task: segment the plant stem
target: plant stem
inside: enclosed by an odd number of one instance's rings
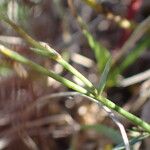
[[[57,62],[66,68],[67,68],[67,70],[73,74],[86,84],[87,88],[88,91],[89,89],[89,91],[94,93],[92,94],[96,94],[97,90],[96,89],[88,79],[87,79],[79,72],[72,66],[67,62],[63,59],[59,59]]]
[[[138,117],[127,111],[122,108],[114,103],[110,100],[102,96],[89,96],[85,94],[79,94],[81,95],[88,98],[89,99],[90,99],[94,102],[98,103],[99,102],[110,109],[115,111],[127,119],[134,124],[140,127],[150,134],[150,124],[144,121]]]
[[[76,84],[69,80],[63,77],[62,77],[51,71],[46,69],[40,65],[37,64],[31,61],[17,53],[7,48],[2,45],[0,45],[0,52],[8,57],[17,61],[21,63],[25,64],[29,66],[34,70],[35,70],[44,75],[50,76],[51,77],[61,83],[67,87],[68,87],[78,92],[82,95],[89,98],[93,99],[93,101],[98,101],[102,103],[104,105],[113,110],[117,112],[121,115],[123,116],[132,122],[132,123],[141,127],[146,131],[150,133],[150,124],[147,123],[141,119],[130,113],[126,111],[106,98],[105,98],[101,96],[97,96],[97,97],[91,94],[85,89]]]
[[[98,101],[102,103],[102,104],[115,111],[129,120],[136,125],[140,126],[141,127],[146,131],[150,133],[150,124],[147,123],[141,119],[130,113],[126,111],[106,98],[105,98],[101,96],[96,96],[95,92],[96,91],[94,87],[90,81],[85,78],[85,77],[62,58],[60,54],[58,54],[55,50],[50,47],[49,48],[45,47],[39,42],[38,42],[32,38],[26,33],[17,25],[10,20],[6,17],[1,14],[0,13],[0,18],[12,26],[28,43],[32,46],[38,49],[39,49],[38,53],[42,53],[42,49],[44,51],[44,55],[45,55],[48,53],[50,57],[59,63],[70,72],[80,79],[84,84],[90,88],[88,90],[84,88],[83,88],[71,81],[49,70],[48,70],[40,65],[39,65],[15,52],[7,48],[2,45],[0,45],[0,52],[8,57],[17,61],[21,63],[25,64],[29,66],[34,70],[35,70],[44,75],[45,75],[49,76],[58,81],[67,87],[72,89],[78,92],[83,95],[93,99],[94,101]],[[94,88],[95,91],[93,91]],[[92,94],[93,92],[94,94],[94,95]]]
[[[128,119],[129,120],[134,124],[138,126],[143,128],[146,131],[150,133],[150,124],[149,124],[136,116],[125,110],[114,103],[108,99],[104,97],[100,96],[96,98],[96,99],[102,103],[104,105],[113,110],[117,112],[121,115]]]
[[[35,40],[30,36],[21,28],[13,22],[8,18],[1,14],[1,19],[7,23],[18,33],[33,47],[35,47],[34,52],[38,51],[36,52],[39,54],[45,53],[42,55],[50,57],[52,59],[53,59],[63,66],[63,67],[74,75],[82,81],[86,86],[88,90],[90,89],[96,93],[96,90],[92,83],[87,79],[78,71],[62,58],[60,54],[55,51],[54,49],[47,45],[48,46],[44,46],[39,42],[38,42]],[[90,91],[91,93],[91,90]]]
[[[79,92],[84,94],[88,94],[89,93],[86,89],[81,87],[73,82],[49,70],[48,70],[40,65],[37,64],[22,56],[16,52],[13,51],[7,48],[2,45],[0,45],[0,52],[6,56],[19,62],[23,64],[25,64],[29,66],[34,70],[35,70],[44,75],[46,75],[50,77],[51,77],[57,81],[61,83],[67,87]]]

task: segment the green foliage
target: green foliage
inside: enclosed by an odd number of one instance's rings
[[[89,80],[85,77],[78,71],[61,57],[62,56],[55,51],[55,50],[50,47],[44,46],[39,42],[35,40],[31,37],[20,27],[7,18],[8,17],[0,13],[0,19],[6,22],[7,23],[28,42],[31,46],[35,48],[34,50],[38,49],[40,53],[43,51],[47,53],[48,52],[51,59],[52,59],[59,63],[71,73],[73,74],[81,80],[86,86],[84,87],[82,87],[71,81],[59,75],[32,61],[28,59],[16,52],[7,48],[2,45],[0,45],[0,52],[4,55],[14,60],[24,64],[37,71],[37,72],[50,77],[61,83],[65,86],[72,89],[89,98],[89,99],[93,99],[93,101],[99,102],[109,108],[117,112],[121,115],[123,116],[136,125],[141,127],[143,129],[149,133],[150,133],[150,125],[146,122],[142,120],[134,115],[128,112],[114,103],[108,99],[100,95],[98,95],[98,93],[96,89]],[[109,71],[103,71],[106,72],[104,75],[106,79],[106,73]],[[106,66],[106,70],[108,70],[107,64]],[[89,87],[87,89],[86,85],[87,86]],[[103,85],[105,82],[102,84]]]
[[[98,68],[99,73],[100,72],[104,69],[105,65],[106,64],[109,57],[110,57],[110,53],[109,52],[100,42],[96,41],[96,40],[92,35],[91,33],[86,30],[83,30],[83,32],[87,39],[90,46],[94,53],[96,60]]]
[[[77,70],[72,66],[64,59],[52,48],[47,45],[44,45],[39,42],[35,40],[31,37],[17,25],[8,18],[3,11],[7,10],[4,2],[0,7],[1,8],[0,19],[4,21],[10,25],[15,31],[21,35],[26,42],[30,44],[32,51],[41,56],[47,57],[54,60],[61,65],[72,74],[82,81],[84,84],[84,88],[58,74],[36,63],[16,52],[0,44],[0,52],[4,55],[14,60],[26,65],[37,72],[50,77],[61,83],[68,88],[70,88],[89,98],[94,99],[94,101],[99,102],[104,105],[113,110],[114,110],[123,116],[136,125],[140,127],[149,133],[150,133],[150,125],[139,118],[128,112],[112,102],[101,95],[104,89],[107,82],[106,82],[111,65],[110,53],[101,43],[96,40],[88,30],[83,22],[82,26],[82,30],[95,56],[98,69],[99,73],[101,73],[101,77],[98,88],[95,88],[91,82]],[[122,62],[116,66],[111,71],[109,75],[109,80],[108,84],[112,86],[116,84],[117,79],[118,75],[123,73],[123,72],[128,66],[132,65],[143,52],[146,48],[150,46],[150,42],[149,38],[150,36],[146,36],[139,42],[138,42],[134,49],[124,58]],[[94,129],[94,130],[103,134],[111,139],[114,143],[118,144],[122,142],[122,138],[118,131],[104,125],[82,125],[80,130]],[[27,18],[28,14],[26,11],[29,9],[23,7],[19,7],[18,15],[19,19],[23,19]],[[0,65],[0,76],[6,76],[12,73],[12,70],[8,67]],[[130,144],[132,145],[140,141],[149,136],[149,134],[136,137],[130,140]],[[114,150],[119,150],[124,148],[123,144],[117,146]]]
[[[146,48],[150,47],[150,39],[149,41],[150,36],[148,35],[146,36],[137,43],[137,44],[120,63],[121,64],[116,65],[113,69],[113,71],[112,69],[110,75],[109,73],[108,84],[109,86],[113,86],[117,84],[118,83],[117,81],[118,75],[123,73],[125,70],[126,69],[136,61],[146,49]]]
[[[82,93],[87,94],[88,92],[87,90],[81,87],[69,80],[57,74],[52,71],[51,71],[40,65],[30,60],[16,52],[14,52],[14,51],[7,48],[1,45],[0,46],[0,53],[1,53],[10,58],[19,62],[28,66],[34,70],[42,74],[43,75],[45,75],[51,77],[57,81],[70,88],[74,90],[78,91]]]
[[[120,65],[119,68],[119,72],[122,73],[126,68],[134,63],[137,59],[138,58],[139,58],[146,48],[150,47],[150,36],[146,36],[139,42],[138,42],[134,49],[129,52],[129,53]]]
[[[140,40],[137,44],[128,54],[118,65],[114,66],[110,73],[108,78],[108,82],[107,86],[111,87],[112,86],[116,85],[118,83],[117,81],[118,75],[122,74],[125,70],[126,69],[131,65],[139,58],[146,48],[150,46],[150,42],[149,38],[150,38],[147,34],[141,41]],[[94,38],[87,30],[83,30],[83,32],[87,39],[89,44],[95,55],[96,60],[99,72],[103,72],[101,71],[104,70],[105,64],[106,64],[108,59],[109,59],[110,55],[109,51],[102,45],[94,39]],[[100,93],[100,86],[99,84],[98,90]],[[104,78],[106,77],[102,75],[103,77]],[[102,80],[104,83],[104,79]],[[108,67],[107,70],[108,72]]]
[[[140,142],[146,138],[150,137],[149,136],[149,134],[145,134],[141,135],[137,137],[135,137],[130,140],[129,141],[130,145],[132,146],[137,143]],[[125,148],[124,143],[122,143],[118,145],[114,148],[112,149],[115,150],[124,150]]]
[[[119,132],[116,130],[105,125],[100,124],[96,124],[94,125],[83,125],[81,126],[81,130],[87,130],[91,129],[95,130],[95,131],[100,133],[111,139],[115,144],[119,144],[123,142],[122,139],[122,138]]]
[[[100,82],[98,88],[98,94],[101,95],[103,91],[106,84],[107,77],[110,69],[111,58],[109,58],[109,60],[107,62],[103,72],[101,76]]]

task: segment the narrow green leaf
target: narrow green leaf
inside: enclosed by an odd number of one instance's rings
[[[110,76],[109,74],[108,82],[109,86],[115,86],[113,85],[117,84],[117,81],[116,83],[118,75],[123,73],[123,71],[124,71],[138,59],[146,49],[146,48],[150,47],[150,36],[146,35],[148,36],[146,36],[141,40],[137,43],[137,44],[128,54],[118,66],[117,66],[112,70]]]
[[[137,59],[138,58],[139,58],[146,48],[146,47],[150,46],[150,36],[147,36],[141,40],[136,46],[127,56],[120,65],[119,68],[120,72],[122,72],[129,66],[134,63]]]
[[[141,135],[137,137],[132,138],[129,142],[131,146],[132,146],[138,142],[142,141],[144,139],[149,137],[149,134],[143,134],[145,135]],[[115,150],[124,150],[125,148],[124,143],[122,143],[118,145],[114,148],[112,149]]]
[[[81,130],[87,130],[91,129],[95,130],[95,131],[100,133],[111,139],[115,144],[119,144],[123,142],[122,139],[122,138],[119,132],[116,130],[112,128],[105,125],[99,124],[95,124],[97,125],[83,125],[81,126]]]
[[[103,72],[101,76],[101,77],[98,88],[98,94],[101,95],[104,89],[108,75],[110,68],[111,58],[109,58],[109,60],[107,62]]]
[[[96,39],[92,36],[90,32],[89,32],[85,29],[84,28],[83,32],[88,41],[89,44],[94,53],[97,63],[98,67],[98,71],[101,72],[104,68],[107,61],[110,56],[110,53],[109,52],[100,42],[96,41]]]

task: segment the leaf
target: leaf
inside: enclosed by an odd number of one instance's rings
[[[146,48],[146,47],[150,46],[150,36],[146,36],[144,39],[139,42],[136,46],[128,55],[123,61],[119,67],[120,72],[122,72],[129,66],[135,62],[139,56],[143,53]]]
[[[107,61],[110,56],[110,54],[108,50],[99,42],[97,42],[95,38],[92,36],[90,32],[89,32],[85,29],[84,28],[83,32],[88,41],[89,44],[91,48],[94,52],[95,57],[97,62],[98,67],[98,71],[101,72],[104,68]]]
[[[132,145],[133,145],[137,143],[138,142],[142,141],[144,139],[149,137],[149,134],[143,134],[145,135],[141,135],[137,137],[132,138],[129,142],[131,146]],[[118,145],[114,148],[112,149],[115,150],[124,150],[125,148],[124,143],[122,143]]]
[[[103,72],[101,76],[101,77],[98,88],[98,94],[101,95],[103,91],[106,84],[106,82],[110,68],[111,58],[109,58],[109,60],[107,62]]]
[[[117,84],[117,79],[118,75],[124,73],[122,72],[126,70],[125,69],[134,63],[141,55],[146,49],[146,48],[150,46],[150,36],[146,35],[148,36],[146,36],[141,40],[137,43],[137,44],[128,54],[121,63],[112,70],[110,75],[109,76],[108,81],[108,85],[111,86],[115,86],[113,85]]]
[[[105,125],[99,124],[95,124],[97,125],[83,125],[81,126],[81,130],[85,130],[92,129],[96,131],[96,132],[100,132],[101,133],[112,140],[115,144],[118,144],[123,142],[122,139],[122,138],[119,132],[116,130]]]

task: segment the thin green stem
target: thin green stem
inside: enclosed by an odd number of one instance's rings
[[[35,70],[44,75],[50,76],[51,77],[57,81],[61,83],[67,87],[79,92],[84,94],[88,94],[89,93],[86,89],[81,87],[73,82],[49,70],[48,70],[40,65],[37,64],[22,56],[16,52],[13,51],[7,48],[2,45],[0,45],[0,52],[6,56],[19,62],[23,64],[25,64],[32,68],[34,70]]]
[[[149,124],[136,116],[125,110],[114,103],[108,99],[104,97],[100,96],[96,98],[96,99],[102,103],[104,105],[113,110],[117,112],[121,115],[128,119],[129,120],[134,124],[138,126],[143,128],[146,131],[150,133],[150,124]]]
[[[143,128],[146,131],[150,133],[150,124],[147,123],[141,119],[130,113],[126,111],[106,98],[105,98],[101,96],[97,96],[97,97],[91,94],[85,89],[76,84],[69,80],[63,77],[62,77],[51,71],[46,69],[43,67],[31,61],[17,53],[1,45],[0,46],[0,52],[8,57],[17,61],[21,63],[25,64],[29,66],[34,70],[35,70],[44,75],[46,75],[51,77],[61,83],[67,87],[68,87],[88,97],[93,99],[95,102],[96,100],[98,101],[102,103],[102,104],[115,111],[126,118],[134,124],[139,126]]]
[[[96,89],[88,79],[86,78],[78,71],[76,69],[63,59],[59,59],[57,62],[66,68],[67,68],[68,72],[69,71],[77,77],[86,84],[87,87],[85,87],[88,91],[94,93],[92,94],[97,94],[97,90]]]
[[[140,127],[146,131],[146,132],[150,133],[150,124],[149,124],[138,117],[127,111],[122,108],[114,103],[110,100],[102,96],[96,96],[98,97],[93,96],[89,96],[84,94],[81,94],[81,95],[90,99],[95,102],[99,102],[105,106],[111,109],[112,110],[116,111],[118,113],[130,121],[134,124]]]
[[[66,61],[62,58],[58,58],[60,59],[55,60],[60,64],[66,69],[81,80],[86,86],[86,89],[90,90],[89,91],[89,92],[93,92],[93,94],[96,94],[97,93],[96,89],[88,79],[86,78],[78,71],[71,65]],[[35,48],[31,48],[31,50],[38,54],[43,56],[48,57],[50,56],[48,51],[43,51],[39,49]]]
[[[94,87],[90,81],[88,80],[79,72],[68,63],[64,60],[62,58],[55,50],[50,47],[49,48],[45,47],[39,42],[38,42],[32,38],[22,30],[19,26],[15,24],[6,17],[1,14],[0,13],[0,18],[12,26],[28,43],[32,46],[40,50],[37,52],[41,53],[43,49],[44,53],[43,55],[44,55],[48,54],[50,58],[54,59],[70,72],[80,79],[86,85],[90,88],[91,88],[91,91],[81,87],[73,82],[49,70],[48,70],[40,65],[39,65],[15,52],[7,48],[2,45],[0,45],[0,52],[8,57],[17,61],[21,63],[25,64],[29,66],[34,70],[35,70],[44,75],[45,75],[49,76],[66,86],[84,95],[90,97],[88,98],[93,98],[93,100],[101,102],[102,104],[115,111],[129,120],[136,125],[140,126],[141,127],[146,131],[150,133],[150,124],[147,123],[141,119],[130,113],[126,111],[106,98],[105,98],[101,96],[95,96],[96,94],[93,95],[88,92],[92,92],[92,86],[94,89]]]
[[[58,53],[51,48],[47,49],[47,47],[45,47],[39,42],[38,42],[35,40],[30,36],[20,27],[9,19],[6,15],[2,14],[0,14],[0,19],[1,19],[5,22],[9,24],[14,30],[22,36],[24,40],[33,47],[37,48],[44,51],[48,51],[49,53],[50,58],[54,59],[54,60],[58,58],[59,57],[61,57]]]
[[[34,52],[38,53],[39,54],[44,54],[42,55],[47,56],[51,58],[52,59],[53,59],[63,66],[63,67],[74,75],[82,81],[86,86],[87,88],[88,86],[87,90],[92,89],[92,92],[93,90],[95,94],[96,92],[96,90],[92,83],[87,79],[78,71],[62,58],[60,54],[55,51],[54,49],[49,46],[45,46],[39,42],[38,42],[35,40],[30,36],[21,28],[13,22],[7,17],[1,14],[1,19],[7,23],[18,33],[33,47],[35,47]],[[91,90],[90,91],[91,93]]]

